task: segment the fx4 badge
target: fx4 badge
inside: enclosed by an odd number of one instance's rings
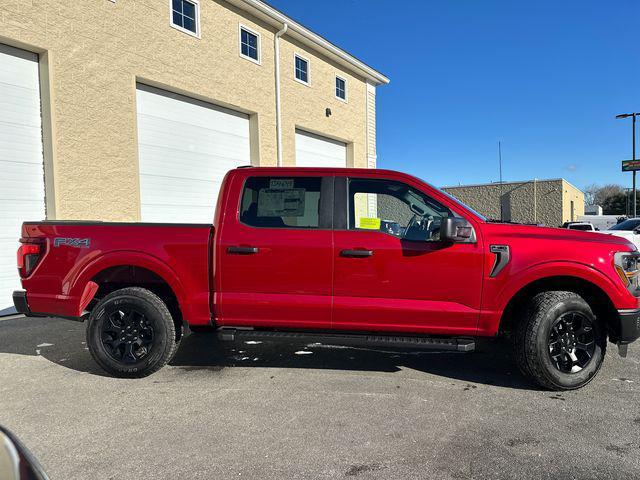
[[[64,245],[72,247],[81,248],[90,248],[90,238],[64,238],[58,237],[54,239],[54,247],[59,247]]]

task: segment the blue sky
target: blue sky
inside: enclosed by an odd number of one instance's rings
[[[498,181],[497,142],[502,141],[504,180],[563,177],[580,187],[593,183],[631,184],[630,174],[620,173],[620,160],[631,158],[631,120],[614,120],[615,114],[640,110],[640,1],[636,0],[433,0],[400,2],[387,0],[269,0],[269,3],[390,77],[391,83],[378,89],[378,167],[402,170],[419,176],[438,186]]]

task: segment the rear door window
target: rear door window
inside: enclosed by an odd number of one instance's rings
[[[246,225],[261,228],[283,228],[314,229],[321,228],[321,193],[322,177],[249,177],[246,181],[243,191],[240,212],[240,221]]]

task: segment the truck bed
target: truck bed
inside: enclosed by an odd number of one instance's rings
[[[41,256],[34,269],[22,280],[23,286],[28,292],[27,302],[30,310],[35,313],[42,312],[67,317],[80,317],[86,306],[82,297],[93,296],[86,289],[97,288],[93,280],[100,278],[116,283],[120,282],[126,277],[144,278],[159,283],[163,282],[171,288],[182,310],[182,316],[195,324],[207,324],[211,318],[209,287],[209,244],[214,229],[210,224],[121,223],[92,221],[42,221],[23,223],[21,243],[36,243],[41,245]]]

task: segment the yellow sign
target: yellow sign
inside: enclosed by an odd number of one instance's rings
[[[359,228],[364,229],[379,230],[380,228],[381,222],[380,218],[370,218],[362,217],[364,218],[360,218],[360,224]]]

